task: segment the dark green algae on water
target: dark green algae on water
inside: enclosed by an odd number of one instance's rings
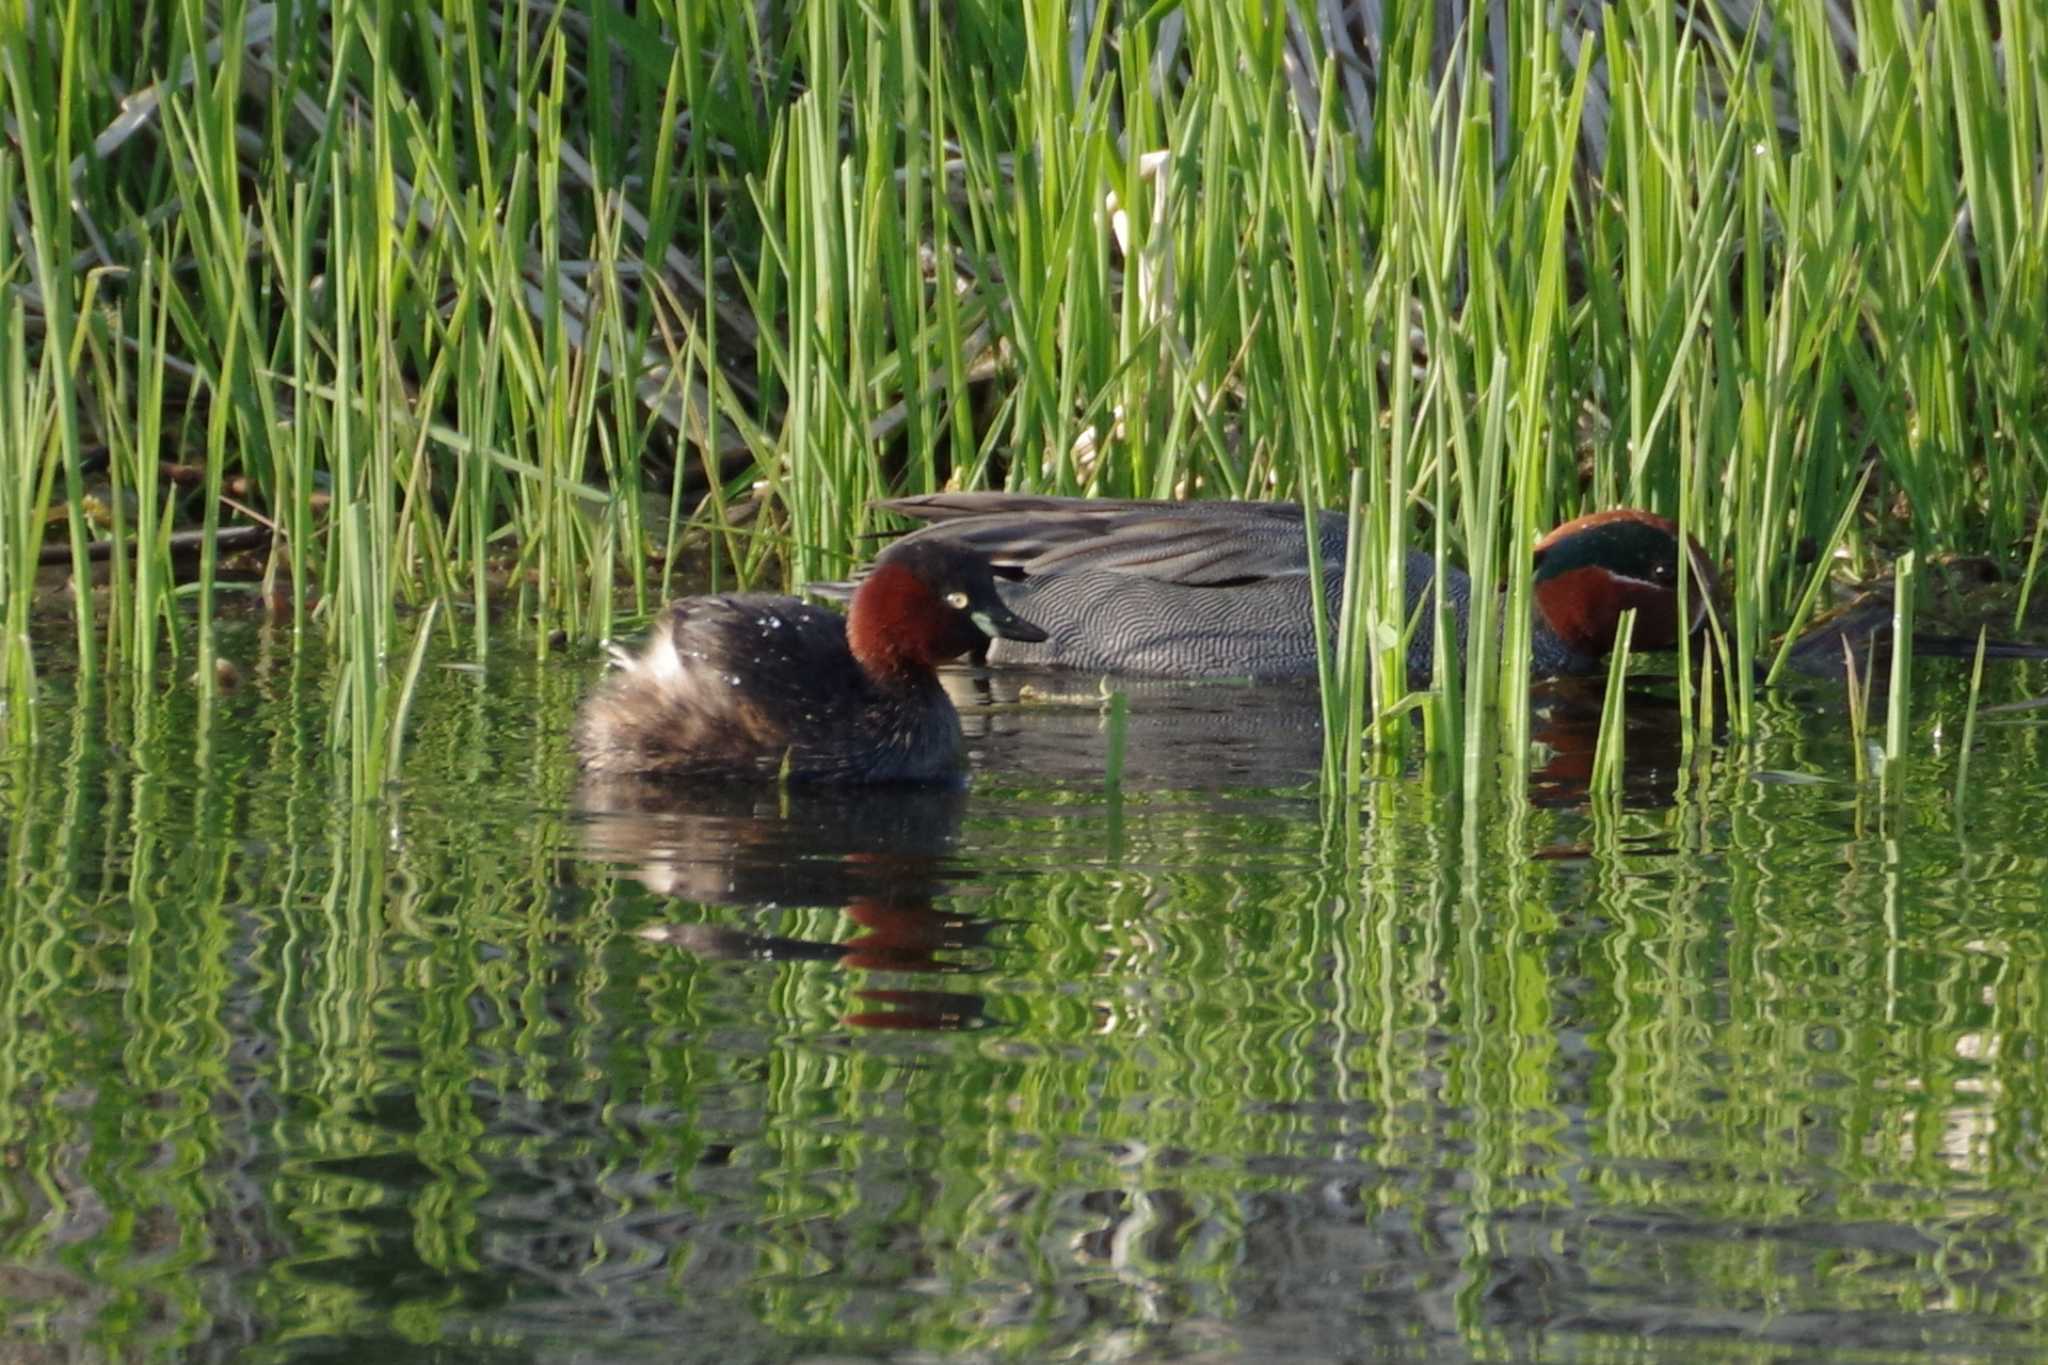
[[[1530,795],[1465,818],[1418,777],[1377,784],[1348,812],[1318,799],[1313,702],[1293,693],[1210,687],[1132,690],[1124,785],[1105,791],[1100,699],[1013,701],[1010,680],[958,675],[974,766],[967,789],[861,793],[580,786],[565,741],[589,663],[429,665],[413,708],[402,779],[364,803],[326,741],[334,684],[317,654],[270,648],[231,638],[244,684],[206,704],[189,685],[146,697],[44,677],[37,741],[4,761],[6,1020],[0,1063],[0,1298],[22,1359],[1737,1359],[2027,1356],[2048,1347],[2048,1148],[2043,1148],[2048,752],[2028,712],[1980,724],[1965,805],[1953,803],[1964,674],[1923,664],[1913,771],[1890,798],[1856,781],[1845,721],[1826,688],[1778,697],[1759,743],[1681,787],[1660,762],[1654,707],[1634,707],[1639,776],[1622,804],[1585,802],[1560,739]],[[2048,691],[2048,671],[2020,664],[1988,679],[1993,703]]]

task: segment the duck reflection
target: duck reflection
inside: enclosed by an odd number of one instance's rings
[[[1547,809],[1573,809],[1588,803],[1595,771],[1606,686],[1604,679],[1562,678],[1537,684],[1532,690],[1532,738],[1538,753],[1529,775],[1529,801],[1534,806]],[[1676,678],[1634,677],[1627,683],[1622,731],[1624,760],[1617,796],[1622,808],[1649,810],[1673,805],[1684,760],[1684,717],[1676,696]]]
[[[957,976],[975,970],[962,956],[985,946],[999,920],[937,908],[934,899],[968,874],[950,859],[967,795],[961,788],[879,785],[850,791],[742,784],[675,784],[616,778],[586,780],[577,805],[585,820],[582,852],[592,860],[625,865],[648,890],[681,900],[772,909],[838,905],[857,930],[843,941],[823,941],[722,924],[671,922],[647,926],[639,936],[709,959],[831,963],[868,972]],[[862,987],[851,992],[865,1007],[842,1016],[850,1027],[908,1030],[968,1028],[985,1018],[983,998],[975,992],[920,987]]]
[[[962,716],[971,747],[980,750],[976,769],[1034,785],[1100,786],[1107,748],[1107,706],[1112,692],[1125,696],[1123,784],[1130,789],[1200,791],[1228,788],[1300,787],[1317,781],[1321,760],[1321,715],[1318,689],[1312,681],[1251,684],[1240,680],[1182,680],[1123,677],[1102,678],[1056,670],[1016,669],[991,672],[957,670],[941,676]]]
[[[1322,714],[1315,684],[1114,679],[1108,685],[1126,696],[1123,777],[1126,787],[1181,790],[1311,787],[1318,782],[1322,757]],[[1035,783],[1062,780],[1079,784],[1099,784],[1106,752],[1106,696],[1101,683],[1079,684],[1069,675],[1018,670],[991,675],[949,674],[946,681],[970,729],[980,717],[989,743],[984,768]],[[1607,680],[1573,677],[1538,681],[1532,688],[1532,738],[1538,748],[1529,776],[1529,800],[1542,808],[1573,808],[1589,800]],[[1683,727],[1674,677],[1631,677],[1624,714],[1625,764],[1619,796],[1626,808],[1659,808],[1673,803],[1683,756]]]

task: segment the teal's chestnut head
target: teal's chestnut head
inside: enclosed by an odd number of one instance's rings
[[[1700,547],[1667,518],[1635,509],[1616,509],[1576,518],[1555,529],[1536,546],[1533,585],[1537,610],[1548,627],[1574,651],[1594,659],[1611,651],[1622,611],[1637,610],[1631,646],[1639,650],[1675,649],[1680,637],[1678,575],[1682,540],[1691,554],[1687,634],[1700,628],[1717,580]]]

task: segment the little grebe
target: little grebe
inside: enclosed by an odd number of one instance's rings
[[[789,780],[845,783],[934,780],[956,773],[963,749],[958,716],[933,667],[979,647],[988,634],[1022,642],[1043,641],[1044,632],[1015,615],[998,596],[987,559],[946,538],[925,537],[892,545],[879,556],[853,597],[846,616],[781,595],[721,595],[686,598],[671,605],[656,623],[645,645],[585,702],[574,738],[585,769],[598,773],[667,776],[786,776]]]

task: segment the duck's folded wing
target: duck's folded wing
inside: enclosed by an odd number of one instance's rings
[[[1298,507],[1288,509],[1292,516],[1213,520],[1172,514],[1134,513],[1107,524],[1095,538],[1073,540],[1043,549],[1022,563],[1028,573],[1091,571],[1120,573],[1187,587],[1238,587],[1272,578],[1305,576],[1309,567]]]
[[[1033,576],[1055,573],[1109,572],[1187,587],[1234,587],[1271,578],[1304,575],[1308,567],[1299,505],[1284,503],[1132,501],[970,493],[926,495],[883,502],[886,509],[934,523],[912,535],[941,535],[967,544],[1001,570]],[[1324,545],[1341,547],[1341,521],[1325,515]]]

